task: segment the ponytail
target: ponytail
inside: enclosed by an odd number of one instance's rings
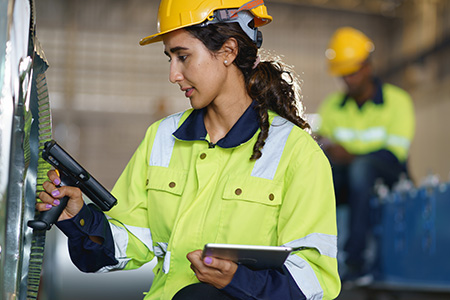
[[[208,49],[213,52],[218,51],[229,38],[235,38],[238,43],[238,54],[233,62],[243,73],[248,93],[252,99],[257,102],[255,109],[257,110],[259,117],[259,125],[261,130],[253,149],[250,159],[255,160],[261,157],[261,151],[268,136],[269,128],[270,127],[268,110],[271,110],[305,130],[310,130],[309,124],[302,118],[303,108],[301,105],[301,97],[299,89],[299,81],[294,71],[282,63],[280,59],[259,61],[258,53],[258,49],[255,45],[242,30],[237,23],[221,23],[217,24],[212,24],[202,28],[196,27],[189,27],[185,29],[205,44]]]
[[[299,81],[294,72],[287,70],[288,68],[281,63],[281,59],[276,61],[264,61],[259,63],[250,78],[247,85],[249,95],[258,102],[256,106],[258,110],[260,118],[260,125],[261,131],[255,144],[251,159],[257,159],[261,156],[261,152],[268,134],[269,125],[268,118],[268,110],[271,110],[303,129],[309,131],[310,127],[306,120],[302,118],[303,108],[301,104],[301,99]]]

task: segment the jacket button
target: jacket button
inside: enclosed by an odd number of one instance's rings
[[[236,196],[237,195],[241,195],[242,194],[242,190],[239,188],[238,187],[235,191]]]
[[[200,160],[201,158],[202,160],[206,158],[206,153],[202,153],[200,156]]]
[[[174,188],[176,185],[176,183],[174,182],[170,182],[169,185],[170,188]]]
[[[272,193],[269,195],[269,200],[272,201],[273,201],[275,197],[274,196]]]
[[[79,222],[81,226],[84,226],[85,224],[85,220],[84,219],[80,219],[80,221]]]

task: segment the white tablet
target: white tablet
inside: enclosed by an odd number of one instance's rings
[[[205,245],[203,252],[203,258],[207,256],[215,257],[230,260],[256,270],[263,269],[270,269],[281,268],[289,255],[293,250],[292,248],[283,246],[269,246],[249,245],[227,244],[214,244],[210,243]]]

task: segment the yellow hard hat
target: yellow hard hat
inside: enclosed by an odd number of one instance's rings
[[[373,42],[364,34],[360,31],[351,27],[343,27],[336,30],[331,39],[325,54],[328,62],[328,67],[331,74],[338,76],[345,76],[354,73],[360,69],[362,65],[368,58],[375,48]]]
[[[158,20],[157,29],[158,33],[145,37],[140,41],[140,45],[145,45],[156,42],[161,41],[163,35],[178,29],[207,22],[211,23],[226,22],[239,22],[242,28],[242,24],[238,17],[243,12],[249,11],[254,21],[254,28],[259,27],[269,23],[273,18],[269,15],[263,0],[188,0],[161,0],[158,12]],[[214,13],[219,10],[227,10],[225,15]]]

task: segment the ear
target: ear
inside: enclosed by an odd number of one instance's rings
[[[236,39],[234,38],[229,38],[222,46],[220,53],[223,60],[227,60],[229,65],[230,64],[231,64],[237,56],[238,54],[238,43]]]

